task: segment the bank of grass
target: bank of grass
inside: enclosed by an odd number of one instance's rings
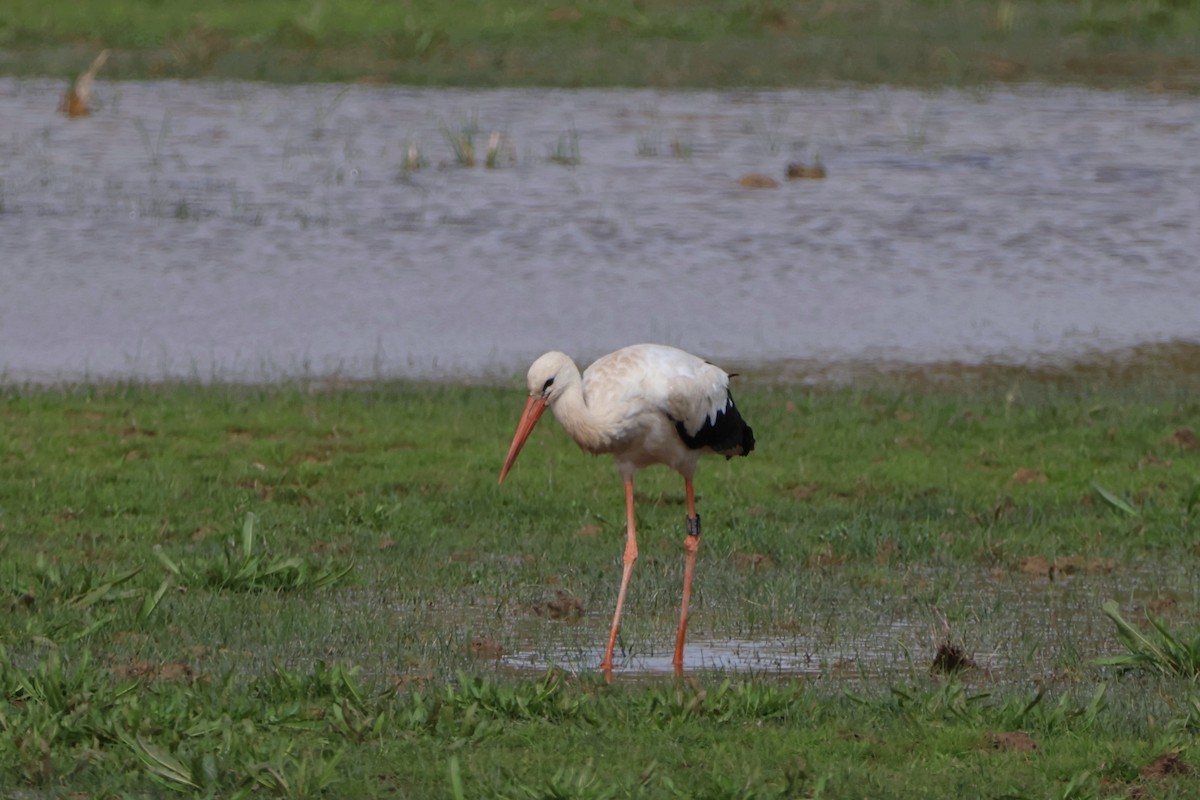
[[[1055,576],[1085,587],[1098,563],[1130,622],[1152,633],[1135,607],[1159,599],[1179,642],[1189,641],[1200,598],[1172,576],[1195,574],[1200,477],[1195,386],[1169,381],[1110,386],[1004,377],[1003,388],[908,388],[894,375],[875,389],[818,389],[750,382],[737,395],[760,446],[748,459],[706,461],[697,480],[705,526],[693,630],[720,638],[827,626],[849,636],[865,614],[904,616],[917,606],[949,620],[944,636],[971,640],[973,624],[1022,641],[1004,665],[931,676],[936,636],[906,663],[855,675],[832,663],[806,678],[696,672],[683,681],[622,676],[608,687],[589,671],[532,677],[496,658],[520,638],[577,640],[597,648],[614,598],[622,537],[621,490],[610,463],[580,454],[552,422],[541,426],[503,487],[495,479],[522,400],[520,389],[417,384],[238,386],[134,385],[3,389],[0,399],[0,783],[16,797],[152,795],[169,788],[190,796],[521,797],[931,797],[978,791],[1011,797],[1188,797],[1200,705],[1193,678],[1130,660],[1125,672],[1071,652],[1122,653],[1096,599],[1093,624],[1058,632],[1065,651],[1051,662],[1019,654],[1030,626],[1058,624],[976,609],[962,593],[999,597],[1004,580],[1050,592]],[[679,585],[682,490],[674,474],[648,471],[638,478],[641,542],[621,658],[657,643],[668,648]],[[1163,576],[1158,590],[1124,583],[1133,573]]]
[[[929,86],[977,85],[989,81],[1030,80],[1108,86],[1148,85],[1193,90],[1199,86],[1200,10],[1194,3],[1115,0],[1088,2],[1013,0],[946,3],[917,0],[868,0],[852,3],[771,0],[566,3],[552,0],[507,4],[454,1],[299,3],[283,0],[243,3],[232,0],[171,0],[167,2],[74,2],[70,0],[16,1],[0,7],[0,70],[12,74],[66,74],[82,71],[101,47],[113,48],[105,78],[217,77],[285,81],[372,80],[424,85],[654,86],[658,87],[801,86],[833,81]]]

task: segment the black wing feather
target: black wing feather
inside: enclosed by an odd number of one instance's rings
[[[689,449],[697,449],[708,448],[729,458],[736,455],[745,456],[753,450],[755,443],[754,432],[741,416],[734,403],[731,392],[727,392],[727,399],[724,408],[717,411],[715,418],[707,418],[702,426],[694,435],[688,433],[683,421],[672,419],[682,440]]]

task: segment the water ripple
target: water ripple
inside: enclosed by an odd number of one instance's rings
[[[1009,88],[980,95],[877,89],[710,92],[498,90],[485,91],[165,82],[101,84],[96,115],[71,121],[56,114],[58,82],[0,78],[0,373],[11,380],[193,376],[254,379],[304,373],[405,376],[512,373],[552,346],[586,359],[632,341],[675,343],[731,365],[775,360],[1028,361],[1169,340],[1199,341],[1200,254],[1200,98],[1058,89]],[[479,156],[494,131],[505,143],[499,169],[455,167],[448,136],[471,133]],[[819,159],[829,171],[826,180],[783,181],[786,163]],[[737,183],[750,171],[775,176],[782,186],[752,191]],[[574,136],[581,162],[571,167],[553,159]],[[415,145],[429,165],[406,172],[405,156]]]

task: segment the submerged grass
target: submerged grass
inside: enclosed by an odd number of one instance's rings
[[[1117,670],[1094,661],[1121,648],[1100,596],[1117,590],[1123,608],[1152,607],[1181,622],[1197,615],[1197,394],[1179,386],[1100,388],[1027,385],[1018,392],[739,386],[738,398],[761,443],[750,459],[705,462],[697,481],[705,523],[692,630],[711,638],[829,637],[845,643],[870,619],[940,623],[914,641],[895,626],[877,652],[816,667],[808,679],[700,671],[679,682],[546,671],[537,680],[506,665],[504,652],[563,640],[599,642],[616,590],[623,520],[620,483],[607,462],[585,458],[552,424],[539,429],[503,488],[494,482],[521,401],[519,389],[402,384],[339,387],[136,386],[6,387],[0,397],[0,784],[26,797],[176,792],[189,796],[590,797],[929,797],[987,785],[1006,797],[1189,796],[1200,700],[1189,678],[1125,661]],[[638,482],[641,557],[634,575],[622,644],[625,657],[668,635],[676,609],[683,532],[682,485],[667,471],[647,471]],[[936,676],[930,668],[948,629],[975,666]],[[1021,594],[1044,598],[1052,616],[1021,614]],[[1062,597],[1087,606],[1082,617],[1063,617]]]
[[[532,0],[518,5],[420,1],[396,4],[351,0],[332,6],[276,0],[242,3],[231,0],[179,0],[133,3],[44,0],[6,3],[0,10],[0,70],[21,75],[81,71],[102,47],[114,50],[105,78],[213,77],[297,81],[370,79],[429,85],[657,86],[661,87],[794,86],[832,80],[913,85],[972,85],[995,80],[1069,81],[1100,85],[1145,85],[1196,90],[1200,12],[1194,3],[1111,0],[1084,3],[969,0],[952,4],[910,0],[876,0],[833,4],[817,0],[666,1],[647,4],[616,0],[571,5],[552,0]]]
[[[1163,620],[1147,609],[1146,616],[1154,631],[1148,636],[1121,616],[1118,603],[1110,600],[1103,605],[1103,610],[1116,626],[1118,639],[1129,650],[1127,654],[1108,657],[1100,660],[1100,664],[1133,668],[1142,667],[1159,671],[1168,675],[1177,675],[1195,679],[1200,675],[1200,633],[1188,638],[1173,633]]]

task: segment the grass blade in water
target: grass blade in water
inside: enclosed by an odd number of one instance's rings
[[[1147,612],[1147,617],[1157,634],[1158,643],[1121,617],[1117,601],[1110,600],[1103,603],[1102,610],[1116,625],[1118,639],[1130,652],[1125,655],[1105,657],[1095,661],[1102,666],[1137,667],[1148,667],[1162,674],[1192,677],[1200,675],[1200,636],[1195,637],[1190,645],[1172,633],[1162,621]]]

